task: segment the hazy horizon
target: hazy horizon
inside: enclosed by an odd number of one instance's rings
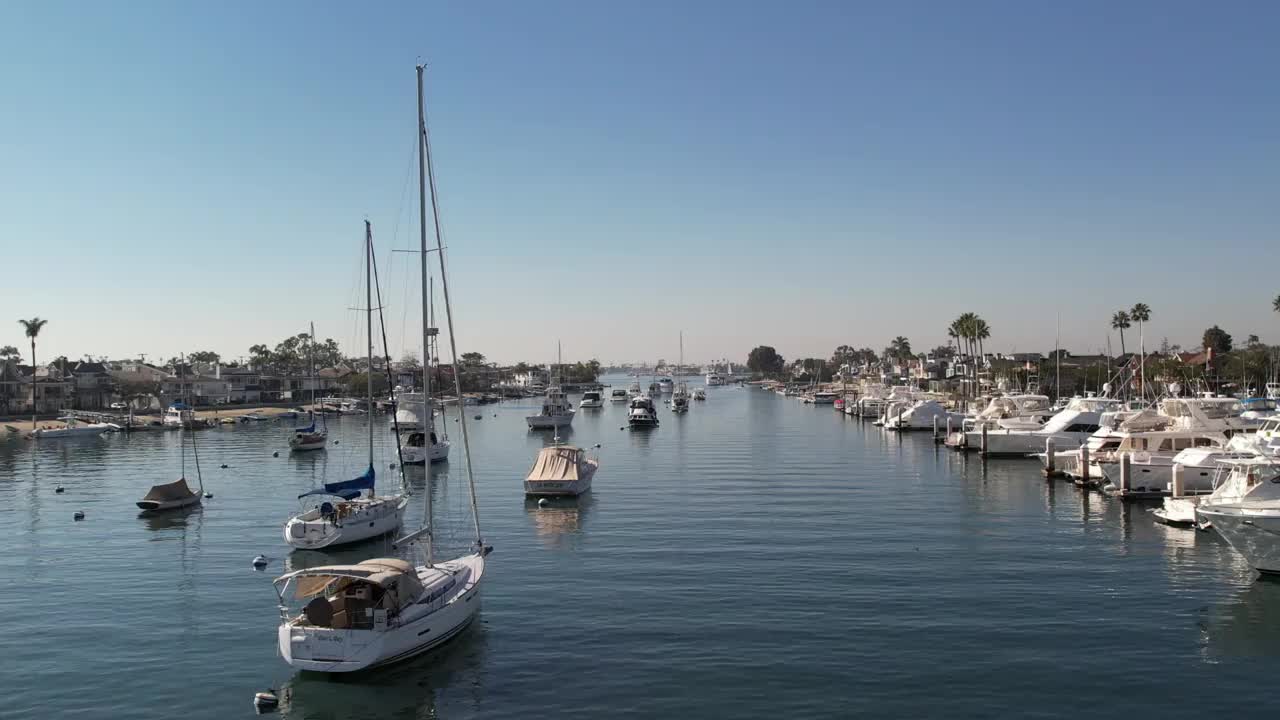
[[[0,343],[30,354],[18,318],[46,317],[37,357],[157,358],[210,349],[231,360],[315,326],[352,355],[363,353],[362,241],[364,219],[374,223],[391,356],[420,349],[417,257],[391,250],[417,247],[414,64],[428,60],[427,95],[460,352],[477,351],[501,363],[553,361],[560,340],[565,360],[597,358],[606,364],[677,361],[682,330],[686,363],[745,359],[752,346],[770,344],[786,358],[827,357],[840,344],[880,349],[902,334],[918,353],[946,343],[946,327],[960,312],[976,312],[990,324],[989,352],[1050,352],[1056,343],[1078,354],[1121,349],[1109,317],[1141,301],[1151,306],[1146,348],[1168,341],[1193,349],[1210,325],[1280,343],[1274,235],[1280,224],[1280,100],[1270,89],[1280,53],[1272,37],[1280,6],[1081,2],[1059,6],[996,2],[908,7],[823,1],[747,7],[728,3],[615,5],[578,2],[349,6],[339,4],[105,5],[54,2],[27,5],[0,30],[8,70],[0,85],[19,111],[0,115],[3,238]],[[1138,349],[1137,323],[1124,336],[1128,351]]]

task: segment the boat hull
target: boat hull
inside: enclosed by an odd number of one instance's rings
[[[1253,568],[1263,573],[1280,574],[1280,508],[1257,511],[1247,509],[1242,505],[1210,505],[1199,509],[1200,515],[1211,524],[1233,548],[1248,561]]]
[[[485,558],[473,555],[452,562],[469,564],[474,568],[466,587],[446,604],[405,623],[385,630],[300,627],[285,622],[278,627],[278,649],[285,662],[296,668],[309,671],[334,673],[355,672],[403,661],[438,647],[454,638],[469,626],[480,608],[480,594]]]
[[[285,542],[294,548],[312,550],[354,543],[394,532],[401,527],[407,500],[402,498],[390,508],[366,508],[353,513],[336,523],[326,519],[303,520],[301,516],[293,517],[286,523],[283,532]]]
[[[450,442],[441,442],[433,445],[421,447],[407,446],[401,448],[401,455],[403,464],[424,464],[429,461],[433,463],[448,461]]]
[[[526,419],[530,429],[549,429],[565,427],[571,425],[574,415],[572,414],[565,414],[561,415],[542,415],[528,416]]]
[[[160,512],[185,508],[200,504],[202,499],[198,493],[190,497],[175,500],[161,501],[157,501],[141,500],[136,502],[136,506],[144,511],[151,512]]]
[[[556,481],[524,481],[524,488],[526,496],[535,497],[554,497],[577,496],[589,491],[591,487],[591,476],[571,481],[560,482]]]

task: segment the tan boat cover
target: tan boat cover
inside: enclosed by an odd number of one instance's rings
[[[579,448],[570,446],[555,446],[542,449],[526,479],[528,481],[574,481],[579,479],[579,463],[583,451]]]
[[[164,502],[170,502],[189,498],[195,495],[186,482],[184,478],[180,479],[171,483],[152,486],[149,492],[144,496],[143,501]]]
[[[375,558],[353,565],[324,566],[311,569],[312,574],[300,575],[293,594],[301,599],[323,594],[336,593],[353,583],[366,583],[377,586],[385,593],[379,606],[388,609],[397,610],[415,601],[424,591],[412,563],[396,558]]]

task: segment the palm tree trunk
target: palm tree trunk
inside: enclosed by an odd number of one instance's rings
[[[32,431],[36,430],[37,415],[38,409],[36,375],[36,365],[35,342],[34,337],[31,342],[32,370]]]
[[[1125,348],[1125,343],[1124,336],[1123,327],[1119,328],[1120,338],[1122,346],[1122,356],[1127,355],[1127,352]]]

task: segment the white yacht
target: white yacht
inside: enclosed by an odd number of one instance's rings
[[[662,376],[657,379],[660,394],[672,394],[674,390],[674,379],[670,376]]]
[[[619,388],[613,388],[610,393],[610,401],[614,403],[623,402],[627,402],[630,397],[627,390]]]
[[[541,450],[524,482],[525,495],[535,497],[576,496],[590,490],[592,479],[598,467],[598,458],[588,458],[584,449],[576,447],[556,444]]]
[[[963,428],[965,445],[970,449],[976,450],[980,448],[981,440],[981,429],[985,424],[989,435],[991,430],[1002,429],[1031,431],[1041,429],[1053,414],[1050,400],[1046,395],[1032,394],[1017,394],[993,398],[984,410],[965,422]]]
[[[908,408],[900,415],[896,413],[887,413],[884,428],[888,430],[933,430],[935,417],[940,428],[945,428],[948,419],[958,426],[963,420],[963,415],[949,411],[939,400],[932,399],[918,401]]]
[[[1253,454],[1206,448],[1192,448],[1179,453],[1176,460],[1187,494],[1181,496],[1164,498],[1162,507],[1153,509],[1152,513],[1159,521],[1169,525],[1190,526],[1198,524],[1197,510],[1202,504],[1218,502],[1233,502],[1241,499],[1259,483],[1261,476],[1258,470],[1270,467],[1274,461]]]
[[[1069,400],[1063,409],[1054,415],[1038,429],[1030,430],[1001,427],[987,430],[987,455],[1008,456],[1024,456],[1045,452],[1049,438],[1058,450],[1070,450],[1079,447],[1094,433],[1100,429],[1103,413],[1119,409],[1123,406],[1119,400],[1094,397],[1076,397]]]
[[[654,403],[647,397],[642,395],[631,398],[628,415],[628,423],[631,428],[642,428],[655,427],[659,424]]]
[[[692,392],[692,399],[696,401],[705,401],[707,397],[705,389],[701,387],[695,387]]]
[[[648,386],[647,395],[651,398],[656,398],[660,397],[662,393],[660,385],[656,381],[650,383]]]
[[[405,442],[401,447],[401,456],[403,464],[418,464],[443,462],[448,460],[451,444],[448,439],[439,437],[434,427],[428,431],[416,431],[408,434]]]
[[[682,381],[678,385],[673,393],[671,401],[671,409],[673,413],[679,414],[689,411],[690,395],[687,383]]]
[[[588,390],[583,392],[583,397],[579,404],[579,408],[598,408],[603,407],[603,403],[602,392],[597,390]]]
[[[1244,399],[1242,403],[1244,410],[1241,415],[1243,418],[1255,420],[1266,420],[1275,417],[1280,413],[1277,409],[1277,400],[1273,398],[1259,397]]]
[[[530,429],[549,429],[569,426],[572,422],[575,412],[558,382],[554,382],[548,388],[540,412],[536,415],[528,416],[526,420]]]
[[[817,391],[812,394],[808,401],[816,405],[833,405],[838,396],[838,393],[827,391]]]
[[[427,416],[425,394],[421,392],[398,392],[396,396],[396,411],[394,417],[395,425],[402,431],[422,430],[424,421]]]
[[[644,393],[638,378],[631,382],[628,388],[627,395],[628,399],[643,395]]]
[[[706,372],[705,378],[704,376],[705,385],[709,387],[720,386],[724,384],[724,378],[715,371]]]
[[[27,436],[34,439],[52,439],[74,437],[89,437],[99,435],[105,432],[116,430],[118,426],[108,423],[81,423],[73,416],[69,415],[60,419],[65,423],[63,427],[41,427],[35,429]]]
[[[1263,461],[1269,463],[1265,466],[1258,465],[1258,482],[1239,499],[1231,502],[1205,502],[1196,510],[1201,522],[1210,524],[1255,569],[1265,574],[1280,574],[1280,467],[1272,461]]]

